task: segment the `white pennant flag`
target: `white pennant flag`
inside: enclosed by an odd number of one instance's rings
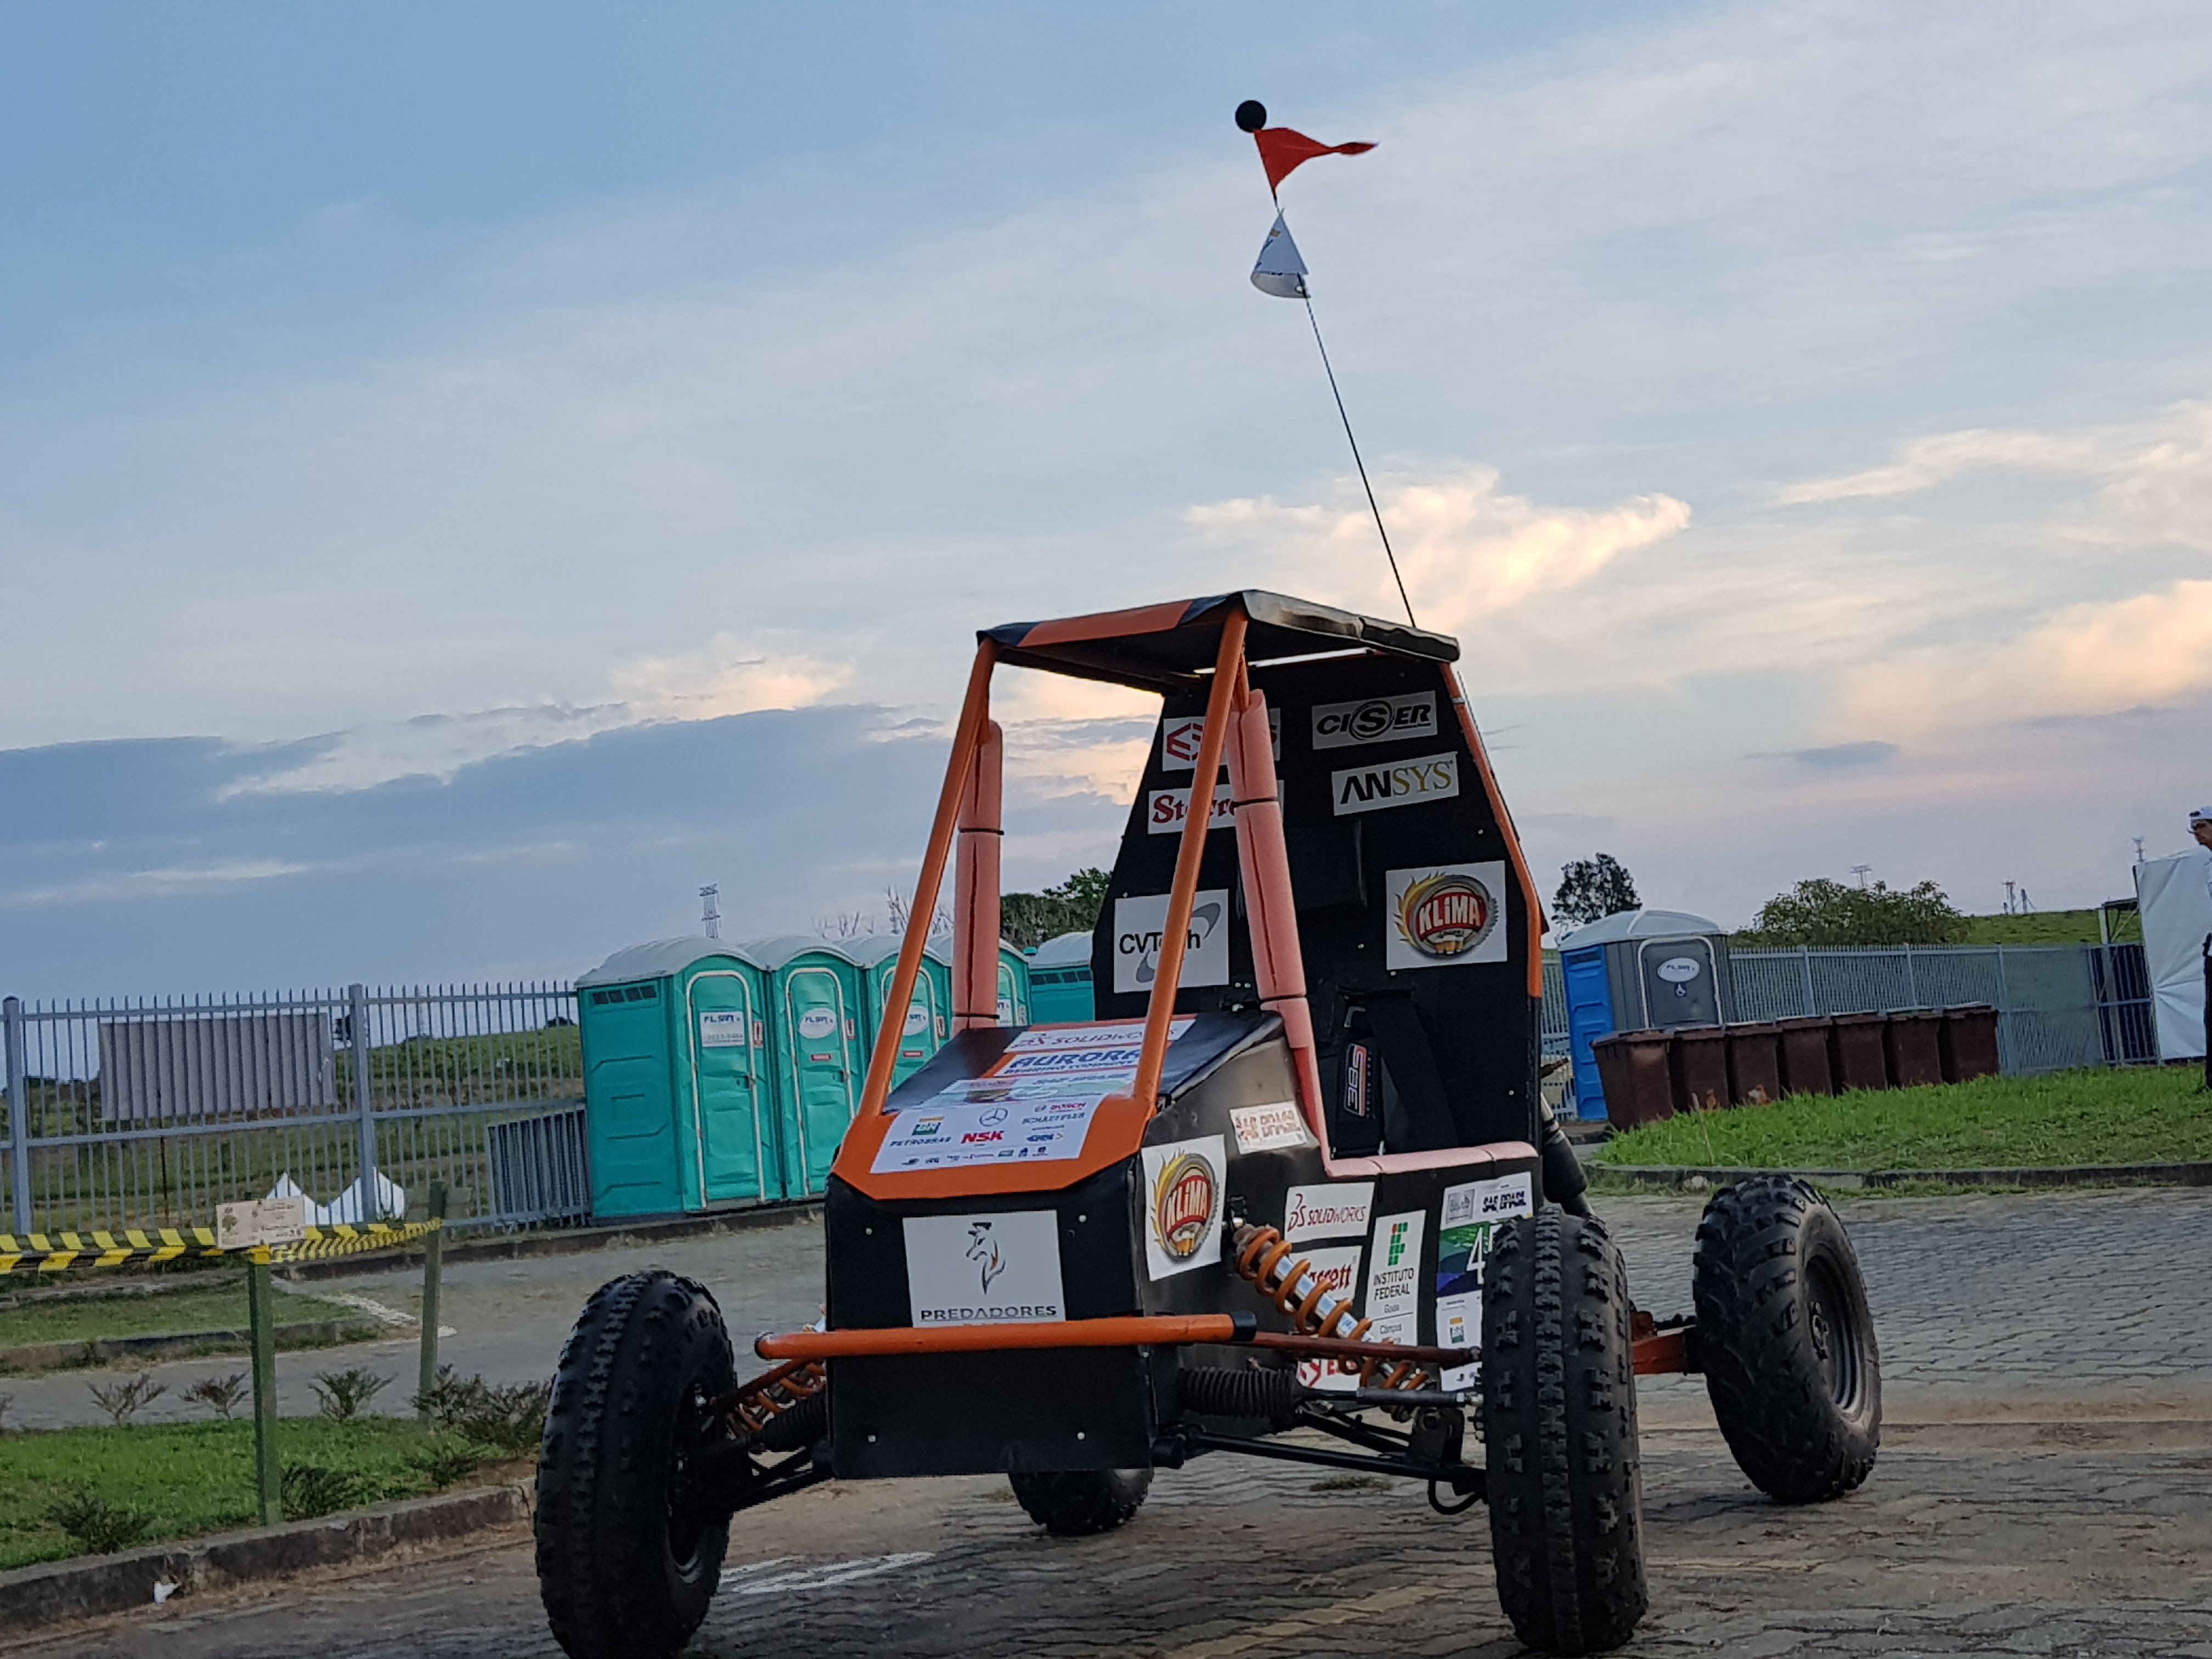
[[[1249,277],[1254,286],[1264,293],[1280,298],[1305,299],[1308,292],[1304,280],[1307,270],[1280,210],[1264,243]]]

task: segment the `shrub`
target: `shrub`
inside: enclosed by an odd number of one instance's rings
[[[490,1385],[480,1375],[461,1379],[450,1365],[440,1367],[434,1386],[414,1395],[414,1407],[434,1423],[467,1439],[516,1457],[536,1452],[541,1442],[551,1391],[550,1381],[507,1385]]]
[[[97,1405],[108,1414],[116,1427],[126,1426],[137,1411],[167,1392],[166,1385],[155,1382],[149,1373],[135,1372],[112,1384],[104,1386],[95,1383],[87,1385]]]
[[[1733,943],[1748,948],[1844,948],[1957,943],[1965,939],[1970,923],[1934,881],[1923,881],[1911,889],[1893,891],[1878,880],[1867,888],[1855,888],[1826,878],[1804,880],[1765,903],[1749,928],[1733,935]]]
[[[318,1465],[303,1463],[286,1465],[281,1473],[280,1489],[283,1514],[289,1519],[312,1518],[374,1501],[378,1494],[372,1483],[357,1474]]]
[[[110,1504],[107,1500],[85,1491],[73,1491],[53,1501],[46,1510],[46,1519],[64,1532],[83,1553],[110,1554],[130,1547],[142,1540],[152,1525],[149,1517],[134,1510]]]
[[[437,1442],[409,1457],[409,1464],[433,1490],[442,1490],[471,1475],[484,1461],[484,1449],[467,1443]]]
[[[209,1376],[185,1389],[182,1398],[204,1406],[224,1420],[229,1420],[247,1387],[247,1374],[240,1372],[224,1376]]]
[[[354,1367],[319,1374],[310,1382],[318,1398],[322,1416],[335,1421],[350,1420],[389,1383],[389,1379],[363,1367]]]

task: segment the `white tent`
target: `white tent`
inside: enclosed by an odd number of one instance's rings
[[[2195,848],[2175,856],[2138,863],[2134,871],[2143,928],[2146,956],[2160,1059],[2168,1061],[2199,1058],[2205,1054],[2205,989],[2203,957],[2206,939],[2212,934],[2212,852]]]

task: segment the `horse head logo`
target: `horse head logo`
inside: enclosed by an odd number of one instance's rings
[[[979,1264],[981,1287],[987,1293],[993,1283],[1004,1271],[1004,1261],[990,1221],[977,1221],[970,1224],[969,1243],[964,1258]]]

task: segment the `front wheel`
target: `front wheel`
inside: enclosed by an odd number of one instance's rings
[[[731,1343],[718,1306],[703,1285],[657,1269],[612,1280],[592,1295],[562,1351],[546,1421],[539,1467],[535,1527],[537,1571],[552,1634],[572,1659],[660,1659],[678,1653],[704,1618],[727,1546],[728,1517],[703,1479],[710,1451],[725,1437],[704,1405],[733,1388]]]
[[[1881,1425],[1881,1370],[1870,1310],[1855,1253],[1840,1220],[1810,1185],[1795,1177],[1764,1176],[1722,1188],[1709,1202],[1696,1235],[1693,1279],[1698,1352],[1718,1425],[1741,1470],[1760,1490],[1783,1503],[1802,1504],[1837,1498],[1863,1483],[1876,1460]]]
[[[1484,1268],[1481,1381],[1488,1504],[1498,1597],[1520,1639],[1530,1648],[1568,1656],[1600,1652],[1626,1642],[1649,1605],[1641,1540],[1640,1483],[1631,1307],[1623,1263],[1601,1223],[1549,1206],[1504,1224]]]
[[[1150,1468],[1122,1470],[1092,1470],[1048,1473],[1015,1473],[1008,1476],[1013,1494],[1029,1516],[1056,1536],[1091,1535],[1113,1529],[1130,1520],[1146,1499],[1153,1474]]]

